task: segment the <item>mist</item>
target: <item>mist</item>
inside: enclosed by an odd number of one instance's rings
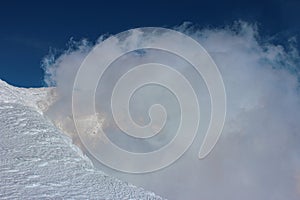
[[[145,125],[150,121],[147,111],[152,104],[157,103],[164,105],[169,117],[166,124],[159,136],[148,141],[133,139],[128,136],[124,136],[114,121],[109,106],[112,88],[121,75],[135,65],[155,58],[157,60],[172,66],[186,75],[191,82],[195,90],[199,91],[201,118],[199,132],[191,147],[182,157],[169,167],[149,174],[135,175],[125,174],[112,170],[98,162],[89,153],[81,143],[75,128],[72,113],[72,94],[75,77],[81,64],[94,46],[102,42],[108,36],[100,36],[96,42],[89,42],[85,40],[78,42],[72,41],[67,50],[60,53],[51,53],[43,59],[43,68],[45,72],[45,83],[49,86],[55,86],[58,99],[45,113],[57,127],[72,138],[74,143],[80,147],[94,162],[96,167],[110,174],[152,191],[169,199],[300,199],[300,122],[299,64],[300,59],[294,38],[288,38],[283,45],[276,44],[271,37],[260,35],[257,25],[239,21],[230,25],[219,28],[198,28],[189,23],[185,23],[173,29],[185,33],[197,41],[206,49],[217,65],[222,75],[227,94],[227,112],[225,124],[221,137],[212,152],[204,160],[199,160],[197,156],[201,142],[209,123],[210,111],[209,94],[202,79],[189,70],[189,64],[172,55],[160,51],[148,50],[137,52],[133,52],[121,58],[113,64],[99,84],[95,95],[96,101],[97,117],[101,122],[101,130],[113,141],[121,147],[131,151],[146,152],[162,146],[170,140],[179,123],[180,115],[178,108],[178,103],[172,94],[165,89],[154,86],[148,86],[134,95],[130,105],[132,117],[140,124]],[[135,45],[142,41],[137,33],[128,41],[128,45]],[[119,51],[111,46],[106,48],[109,56]]]

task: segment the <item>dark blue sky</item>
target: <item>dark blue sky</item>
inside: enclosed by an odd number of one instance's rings
[[[28,87],[39,86],[43,86],[43,71],[40,66],[42,58],[49,52],[49,48],[61,49],[65,49],[68,41],[72,37],[76,40],[83,38],[87,38],[93,41],[97,39],[101,34],[108,33],[114,34],[131,28],[147,26],[155,26],[172,27],[180,24],[185,21],[189,21],[202,27],[210,26],[214,27],[229,24],[238,19],[259,23],[259,27],[262,34],[267,35],[278,35],[284,40],[291,36],[297,36],[299,39],[300,21],[300,0],[253,0],[245,1],[241,0],[219,1],[214,0],[200,1],[202,0],[194,1],[185,0],[179,1],[148,1],[144,0],[136,1],[82,1],[52,1],[19,1],[8,1],[0,3],[0,78],[14,85]]]

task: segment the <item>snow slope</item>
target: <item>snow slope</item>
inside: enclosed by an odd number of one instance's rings
[[[54,88],[26,89],[13,87],[0,80],[0,160],[0,199],[32,199],[51,198],[60,199],[64,198],[71,199],[162,199],[153,193],[116,179],[94,169],[89,159],[81,154],[81,152],[76,146],[72,144],[70,139],[59,131],[51,122],[45,119],[41,113],[55,99]]]

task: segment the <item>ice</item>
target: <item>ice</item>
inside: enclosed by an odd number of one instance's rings
[[[45,198],[98,199],[163,199],[152,192],[145,191],[145,190],[107,175],[100,171],[95,169],[88,158],[82,154],[81,150],[75,146],[67,136],[62,133],[48,120],[40,113],[54,100],[54,96],[53,88],[29,89],[16,88],[11,86],[0,80],[0,156],[1,160],[0,165],[0,199],[38,199]]]

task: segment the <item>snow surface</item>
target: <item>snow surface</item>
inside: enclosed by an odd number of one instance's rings
[[[90,160],[85,156],[81,152],[71,141],[67,136],[62,133],[48,120],[42,115],[42,111],[46,109],[55,99],[55,95],[54,88],[44,88],[32,89],[18,88],[11,86],[0,80],[0,160],[0,199],[39,199],[43,198],[50,199],[122,199],[163,199],[155,194],[143,189],[109,176],[94,168]]]

